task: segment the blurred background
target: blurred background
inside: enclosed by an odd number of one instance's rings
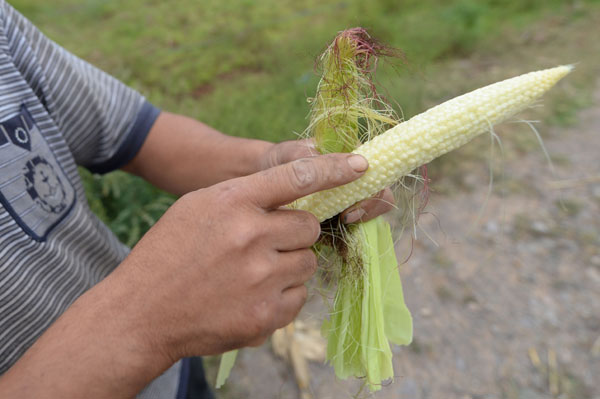
[[[160,108],[194,117],[230,134],[276,141],[292,139],[307,126],[308,98],[314,94],[318,78],[314,70],[314,60],[339,30],[362,25],[378,40],[403,50],[407,60],[380,64],[377,76],[379,90],[397,104],[397,109],[406,119],[444,100],[500,79],[559,64],[576,63],[576,70],[543,99],[543,107],[533,107],[518,118],[535,121],[555,168],[550,168],[535,134],[526,123],[507,123],[495,128],[503,144],[490,149],[490,135],[484,135],[462,149],[436,160],[429,166],[430,203],[413,236],[405,232],[397,247],[407,303],[415,320],[415,341],[408,347],[394,349],[397,379],[373,397],[386,398],[536,399],[541,398],[600,399],[600,361],[600,1],[502,0],[341,0],[179,1],[133,0],[13,0],[9,2],[58,43],[140,91]],[[81,169],[91,207],[127,245],[133,245],[175,199],[138,179],[117,171],[101,178]],[[219,398],[300,398],[293,371],[286,361],[277,357],[269,345],[243,351],[226,387],[219,391]],[[319,357],[318,321],[324,316],[321,296],[312,296],[301,317],[306,335],[317,353],[310,365],[309,394],[316,398],[370,397],[359,391],[361,381],[338,381]],[[214,378],[216,359],[208,359],[209,375]],[[491,170],[495,180],[488,196]]]

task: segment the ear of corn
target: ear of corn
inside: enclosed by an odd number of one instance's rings
[[[357,148],[354,152],[366,157],[370,166],[363,177],[346,185],[307,196],[295,202],[294,207],[312,212],[321,222],[332,217],[360,200],[370,197],[384,188],[394,183],[417,167],[461,146],[478,135],[489,130],[492,126],[506,120],[529,106],[572,70],[572,66],[560,66],[554,68],[533,72],[499,82],[473,91],[443,103],[398,125]]]
[[[348,246],[331,259],[339,266],[336,292],[329,318],[324,321],[322,331],[327,340],[327,358],[339,378],[362,377],[371,392],[381,389],[383,381],[394,377],[390,342],[400,345],[408,345],[412,339],[412,318],[404,301],[392,236],[389,225],[379,217],[365,223],[359,223],[337,232]],[[358,201],[371,196],[427,162],[464,144],[476,136],[527,107],[570,71],[571,67],[558,67],[551,69],[532,73],[491,85],[456,98],[398,125],[379,136],[371,126],[381,126],[384,118],[372,119],[366,130],[375,137],[352,152],[363,155],[369,160],[370,168],[362,178],[345,186],[308,196],[296,202],[298,208],[311,211],[323,222]],[[354,81],[343,74],[351,69],[338,69],[338,79],[345,82],[336,90],[324,91],[320,85],[312,115],[316,122],[311,123],[318,147],[323,153],[336,146],[336,139],[343,149],[356,138],[351,135],[357,134],[355,113],[347,111],[355,106],[362,115],[368,115],[367,107],[358,108],[356,104],[365,104],[359,90],[354,103],[346,103],[335,95],[347,80]],[[327,132],[327,148],[320,145],[323,131]],[[335,114],[330,110],[335,102],[344,104]],[[335,118],[319,117],[324,113],[334,114]],[[326,80],[327,88],[332,87],[333,80]],[[324,225],[335,225],[335,219]],[[336,73],[326,70],[326,76]],[[350,64],[351,58],[343,64]]]

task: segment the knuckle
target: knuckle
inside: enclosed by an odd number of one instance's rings
[[[305,140],[301,142],[295,142],[294,159],[309,158],[315,156],[314,147],[315,146]]]
[[[322,168],[322,178],[325,184],[329,186],[336,186],[347,182],[351,180],[355,173],[349,166],[345,155],[339,154],[329,154],[320,158],[320,162],[324,164]]]
[[[348,176],[349,172],[354,176],[354,172],[349,170],[348,164],[346,158],[336,157],[336,163],[335,167],[328,169],[333,171],[331,178],[332,182],[343,182],[348,180]]]
[[[248,223],[240,223],[235,227],[235,231],[230,235],[230,243],[232,248],[239,249],[244,249],[250,247],[254,243],[256,239],[261,233],[262,229],[259,225],[247,222]]]
[[[356,211],[357,210],[362,209],[365,213],[369,213],[373,210],[380,206],[380,201],[375,199],[376,198],[369,198],[359,202],[350,208],[349,207],[348,212]]]
[[[381,214],[389,211],[394,208],[394,198],[393,194],[390,189],[386,189],[377,194],[371,201],[371,207],[378,210]]]
[[[317,182],[319,177],[318,170],[315,165],[313,161],[309,159],[298,159],[291,163],[291,182],[296,189],[304,189],[308,188],[312,186]]]
[[[317,258],[313,251],[309,249],[307,249],[303,255],[303,266],[304,270],[308,276],[309,277],[313,275],[316,271],[318,266],[318,263]]]
[[[233,206],[237,203],[238,199],[239,186],[230,182],[224,182],[213,187],[212,191],[216,202],[222,206],[228,207],[229,206]]]
[[[251,336],[258,337],[266,335],[269,330],[270,324],[271,326],[272,312],[271,307],[268,302],[265,300],[254,305],[250,313],[251,322],[249,322],[249,332]]]
[[[230,247],[233,249],[243,249],[247,248],[250,244],[251,241],[248,236],[244,229],[239,229],[241,230],[236,230],[230,237]]]
[[[307,211],[293,211],[297,219],[298,228],[303,230],[310,234],[312,238],[312,243],[316,242],[321,232],[321,227],[319,222],[317,218],[311,213]]]
[[[249,274],[248,278],[250,283],[254,285],[258,285],[262,284],[266,280],[267,280],[270,275],[270,268],[265,264],[263,263],[253,264],[248,273]]]

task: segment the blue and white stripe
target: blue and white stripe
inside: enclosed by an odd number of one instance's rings
[[[78,164],[102,173],[121,167],[136,154],[159,111],[147,102],[141,95],[110,76],[71,54],[47,38],[26,19],[4,1],[0,0],[0,124],[26,111],[37,128],[29,133],[34,135],[31,149],[20,150],[9,142],[0,145],[0,192],[8,193],[0,208],[0,375],[10,368],[47,328],[83,293],[108,275],[128,255],[128,250],[89,209],[77,168]],[[39,209],[31,194],[22,188],[24,161],[37,155],[47,161],[46,169],[56,172],[58,180],[70,187],[74,199],[71,209],[60,208],[60,213],[45,213]],[[176,376],[171,372],[158,383],[163,393],[176,391]],[[43,230],[48,233],[42,237],[31,234]],[[18,183],[22,185],[8,191],[9,186]],[[49,226],[49,219],[56,220],[56,226]],[[27,219],[28,212],[38,219]]]

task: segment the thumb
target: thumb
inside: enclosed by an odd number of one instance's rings
[[[314,140],[312,139],[304,139],[300,140],[291,140],[282,142],[274,145],[268,153],[263,161],[264,165],[261,169],[266,169],[291,162],[297,159],[311,157],[319,154],[315,147]]]
[[[364,174],[368,167],[368,162],[364,157],[354,154],[328,154],[298,160],[275,167],[266,170],[246,177],[244,195],[262,209],[274,209],[292,202],[297,199],[313,193],[343,185],[355,180]]]

